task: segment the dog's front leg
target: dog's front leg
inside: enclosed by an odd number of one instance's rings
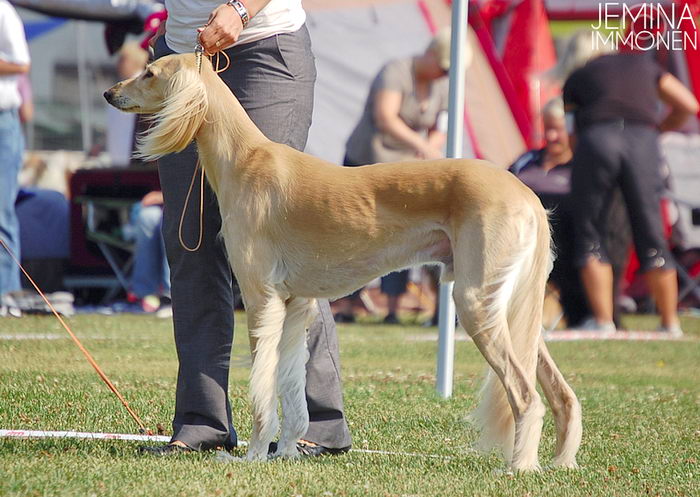
[[[269,294],[255,303],[250,302],[250,297],[246,295],[246,300],[253,361],[250,377],[250,397],[252,405],[253,428],[247,456],[248,460],[263,460],[267,459],[269,445],[278,431],[279,423],[277,411],[277,375],[279,359],[279,343],[281,338],[286,312],[285,302],[277,294]]]
[[[317,313],[317,307],[315,299],[294,298],[287,302],[287,313],[280,345],[280,359],[278,375],[278,385],[282,408],[282,427],[277,451],[275,457],[295,458],[299,455],[296,446],[297,440],[304,436],[308,428],[309,418],[305,394],[306,376],[306,370],[305,366],[309,356],[306,344],[306,331]]]

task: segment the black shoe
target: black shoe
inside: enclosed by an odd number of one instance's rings
[[[179,445],[171,444],[165,444],[167,445],[151,446],[140,446],[138,449],[139,454],[146,455],[156,456],[160,457],[171,456],[193,452],[197,452],[195,450],[189,447],[183,447]]]
[[[390,313],[383,319],[384,324],[399,324],[399,321],[395,313]]]
[[[355,317],[353,314],[343,313],[336,313],[334,316],[334,321],[337,323],[354,323],[355,321]]]
[[[301,455],[308,457],[314,457],[328,455],[341,455],[347,453],[351,447],[349,446],[341,448],[330,448],[310,443],[306,441],[301,440],[297,442],[297,449]]]
[[[296,445],[297,450],[303,457],[314,457],[326,455],[340,455],[348,452],[351,447],[349,446],[341,448],[330,448],[309,443],[310,442],[299,440]],[[274,454],[277,450],[278,446],[278,442],[271,442],[268,449],[268,455]]]

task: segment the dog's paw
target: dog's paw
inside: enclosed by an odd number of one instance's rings
[[[302,456],[297,449],[296,444],[292,445],[292,446],[285,449],[280,448],[271,455],[271,459],[294,459],[299,458]]]
[[[579,465],[577,463],[575,459],[559,460],[555,458],[552,464],[552,468],[563,469],[579,469]]]
[[[236,457],[222,450],[217,450],[215,454],[214,460],[217,462],[227,463],[236,462],[242,462],[246,460],[241,457]]]
[[[246,456],[246,460],[250,462],[258,462],[263,461],[263,462],[268,460],[268,455],[266,451],[257,451],[249,450]]]
[[[511,465],[507,472],[514,473],[525,473],[542,472],[542,467],[536,462],[531,464],[521,464],[517,466]]]

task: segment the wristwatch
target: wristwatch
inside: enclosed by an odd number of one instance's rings
[[[245,6],[241,1],[237,0],[228,0],[226,4],[234,8],[239,15],[241,19],[243,28],[247,26],[250,20],[247,8]]]

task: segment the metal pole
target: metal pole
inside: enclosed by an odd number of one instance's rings
[[[88,86],[89,84],[88,78],[86,48],[87,39],[86,32],[86,21],[77,21],[77,46],[78,78],[81,118],[82,144],[83,150],[86,154],[92,149],[92,127],[90,109],[90,94]]]
[[[463,153],[465,90],[465,79],[466,75],[465,58],[467,26],[467,0],[454,0],[452,4],[451,39],[451,59],[449,79],[449,94],[447,156],[451,158],[461,158]],[[451,397],[453,388],[453,376],[455,329],[455,309],[452,297],[453,283],[447,283],[440,286],[439,336],[437,366],[437,390],[441,397],[446,398]]]

